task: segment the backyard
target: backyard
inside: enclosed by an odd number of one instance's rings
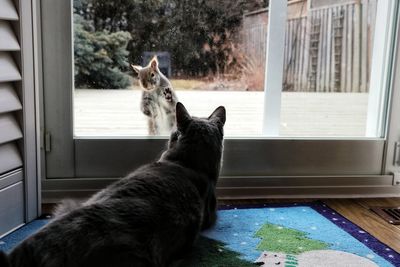
[[[266,93],[266,73],[268,28],[271,18],[269,1],[263,0],[252,1],[242,0],[233,2],[225,0],[171,1],[126,1],[119,5],[103,0],[74,0],[74,57],[75,61],[74,120],[74,135],[79,136],[148,136],[147,119],[140,110],[141,90],[130,64],[145,66],[153,55],[159,55],[160,69],[170,79],[180,101],[196,116],[207,116],[216,106],[225,105],[227,112],[226,135],[239,137],[252,136],[263,136],[263,124],[267,115],[279,116],[279,134],[273,136],[282,137],[365,137],[370,103],[370,94],[376,14],[378,0],[337,1],[325,0],[288,0],[282,32],[284,36],[282,56],[271,64],[273,68],[283,62],[281,83],[277,91],[280,95],[276,100]],[[270,106],[279,101],[280,106],[272,112],[267,113],[268,105],[268,98]]]

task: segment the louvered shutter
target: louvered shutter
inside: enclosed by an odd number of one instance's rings
[[[11,0],[0,0],[0,236],[5,233],[24,223],[24,196],[23,173],[22,169],[23,165],[22,148],[23,131],[21,126],[23,119],[21,97],[20,99],[22,78],[19,66],[21,66],[21,47],[19,41],[20,22],[16,4]]]

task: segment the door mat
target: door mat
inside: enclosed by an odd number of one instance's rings
[[[268,204],[253,206],[221,206],[219,211],[216,226],[202,233],[190,254],[172,266],[177,267],[241,267],[254,266],[317,267],[344,266],[348,267],[391,266],[400,266],[400,255],[391,248],[379,241],[374,237],[333,210],[323,203],[313,202],[314,203],[274,204]],[[40,219],[28,224],[0,240],[0,250],[9,251],[25,238],[39,229],[49,221],[48,219]]]
[[[218,219],[215,227],[204,232],[191,255],[176,266],[182,267],[187,266],[224,266],[254,266],[255,262],[258,266],[313,267],[335,267],[400,266],[400,255],[391,248],[379,241],[374,237],[321,202],[311,202],[313,203],[275,204],[268,204],[252,206],[222,206],[218,213]]]

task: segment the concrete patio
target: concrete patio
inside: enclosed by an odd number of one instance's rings
[[[311,93],[283,92],[282,97],[280,136],[301,137],[309,136],[318,137],[330,137],[337,136],[344,137],[365,136],[365,131],[368,97],[368,93]],[[141,113],[139,107],[141,91],[137,89],[117,90],[91,90],[77,89],[74,95],[74,116],[75,136],[142,136],[147,135],[147,125],[145,116]],[[225,106],[227,110],[227,119],[225,130],[225,136],[261,136],[263,112],[263,92],[225,91],[195,91],[177,90],[178,97],[192,115],[199,116],[207,116],[217,107],[221,105]]]

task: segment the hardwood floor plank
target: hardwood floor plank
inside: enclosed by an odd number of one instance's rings
[[[386,222],[380,217],[369,209],[370,204],[387,203],[399,203],[395,200],[371,199],[334,199],[332,200],[323,200],[326,204],[339,213],[374,236],[383,243],[391,247],[395,250],[400,253],[400,228],[397,227]]]

